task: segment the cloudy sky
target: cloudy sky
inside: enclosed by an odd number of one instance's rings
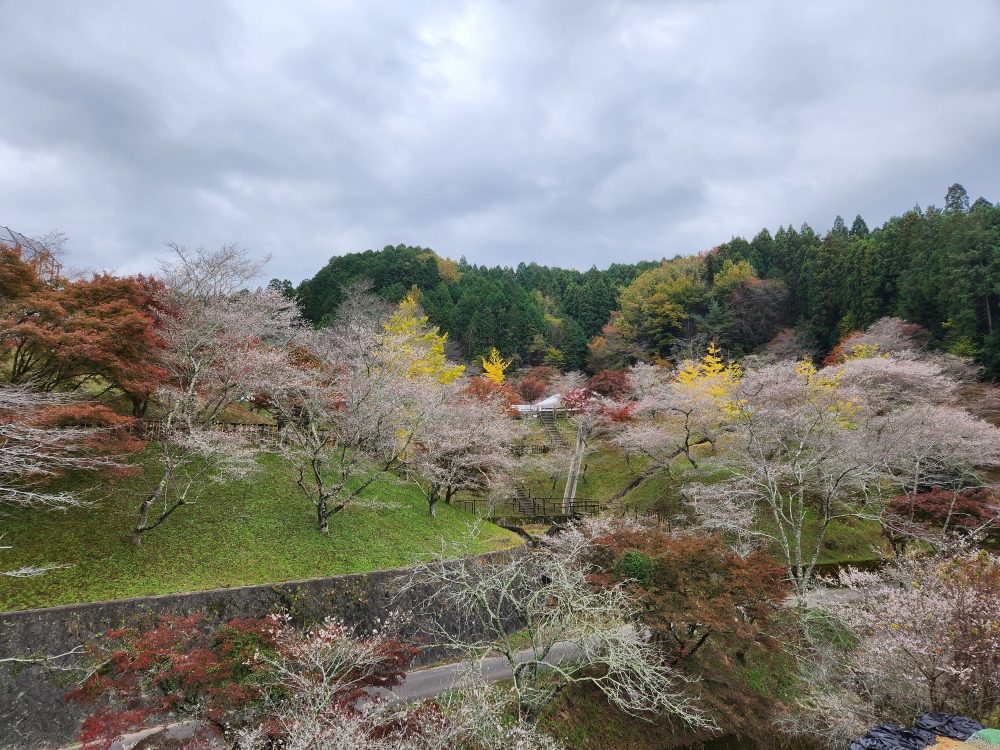
[[[166,242],[210,246],[231,241],[274,257],[269,274],[298,281],[313,274],[331,255],[400,243],[427,245],[442,254],[487,264],[527,261],[578,267],[696,252],[761,227],[804,221],[826,230],[837,213],[878,223],[916,204],[941,204],[948,184],[961,181],[972,195],[1000,201],[1000,1],[970,0],[954,6],[930,1],[636,2],[561,1],[448,2],[327,2],[0,0],[0,223],[34,236],[57,228],[67,233],[71,264],[128,271],[150,270]]]

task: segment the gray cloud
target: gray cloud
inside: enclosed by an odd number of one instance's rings
[[[245,2],[62,2],[0,3],[0,222],[31,235],[58,228],[69,234],[72,264],[129,271],[151,270],[166,241],[212,246],[229,240],[275,256],[269,273],[297,280],[312,274],[333,254],[404,242],[489,264],[531,261],[579,267],[700,251],[736,235],[804,220],[823,230],[839,212],[849,219],[859,212],[873,225],[918,203],[940,203],[947,184],[961,180],[972,194],[1000,200],[1000,44],[1000,7],[992,0],[973,1],[952,12],[929,0],[885,2],[557,2]]]

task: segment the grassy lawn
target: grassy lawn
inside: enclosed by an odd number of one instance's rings
[[[328,538],[318,533],[312,504],[298,492],[290,473],[275,456],[264,456],[260,472],[246,481],[209,486],[199,504],[181,508],[161,526],[149,532],[140,546],[132,546],[126,539],[148,477],[107,480],[97,491],[112,493],[102,498],[95,493],[93,506],[63,513],[16,509],[5,511],[0,520],[2,543],[13,548],[0,553],[0,570],[51,563],[72,565],[34,578],[21,579],[0,576],[0,610],[7,610],[301,579],[409,565],[445,540],[462,540],[474,516],[440,503],[437,518],[429,518],[426,502],[414,486],[388,481],[377,482],[365,496],[394,505],[390,508],[351,507],[331,518]],[[519,543],[517,536],[487,523],[480,537],[467,551],[473,553],[509,547]],[[89,486],[96,482],[91,478],[63,481],[68,485]]]
[[[672,475],[660,472],[644,480],[622,497],[617,504],[624,510],[661,511],[669,516],[683,512],[681,489],[685,483],[693,481],[710,484],[724,480],[728,475],[725,469],[713,464],[713,453],[710,446],[704,445],[694,449],[700,467],[694,469],[682,455],[672,462]],[[627,461],[625,453],[607,440],[597,440],[584,463],[585,471],[578,482],[578,496],[606,502],[639,477],[648,464],[648,459],[636,456]],[[818,560],[822,564],[871,561],[880,557],[875,550],[884,550],[885,542],[878,523],[857,519],[847,519],[830,525]],[[561,496],[565,485],[565,477],[561,476],[554,489],[549,475],[539,472],[528,472],[524,477],[525,483],[535,496]],[[773,522],[766,510],[762,510],[758,528],[766,532],[773,530]],[[805,529],[804,544],[809,545],[815,538],[815,527],[810,525]],[[560,419],[560,429],[568,429],[568,423]]]
[[[634,457],[629,461],[624,453],[608,441],[598,439],[593,442],[592,449],[585,458],[577,487],[578,497],[602,501],[606,501],[625,488],[633,478],[641,472],[649,461],[643,457]],[[521,478],[533,495],[538,497],[549,496],[561,497],[564,493],[568,464],[558,472],[556,483],[548,472],[528,470]],[[572,423],[565,419],[559,419],[556,424],[570,448],[575,445],[576,433]],[[534,442],[545,441],[544,433],[538,422],[529,422],[529,426],[536,435],[531,436]]]

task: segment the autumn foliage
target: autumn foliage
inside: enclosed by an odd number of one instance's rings
[[[558,371],[551,367],[542,365],[528,369],[517,384],[517,389],[525,403],[533,403],[550,394],[550,384],[559,375]]]
[[[627,370],[604,370],[597,373],[590,379],[588,386],[592,391],[608,398],[621,399],[629,394],[629,379]]]
[[[153,717],[198,718],[229,732],[252,723],[262,722],[275,739],[280,738],[281,726],[268,725],[269,709],[289,688],[283,671],[291,665],[305,683],[320,678],[315,666],[323,663],[327,652],[338,649],[349,650],[358,642],[343,625],[327,622],[303,633],[293,630],[282,618],[235,619],[215,628],[206,627],[202,614],[183,616],[163,615],[157,625],[147,630],[132,628],[109,631],[106,641],[91,649],[99,669],[67,697],[71,700],[93,708],[81,727],[83,750],[107,750],[118,735],[144,727]],[[343,678],[344,689],[330,693],[327,710],[351,710],[369,688],[397,686],[415,650],[392,637],[377,637],[368,649],[365,675],[350,674],[355,665],[345,660],[337,675],[324,674],[322,679]]]
[[[768,717],[780,709],[776,701],[747,679],[748,671],[778,674],[783,669],[781,645],[796,640],[795,614],[781,604],[789,590],[783,571],[768,554],[758,551],[745,558],[736,554],[719,535],[672,533],[661,528],[644,528],[622,524],[594,540],[598,551],[592,561],[597,571],[592,578],[599,586],[625,585],[637,599],[640,617],[677,671],[698,678],[705,689],[695,688],[698,703],[710,713],[722,732],[769,741],[774,735]]]
[[[476,376],[468,379],[465,392],[472,397],[484,402],[491,402],[508,406],[512,406],[521,402],[521,398],[517,391],[508,383],[499,383],[484,376]]]
[[[161,316],[168,313],[162,301],[160,282],[145,276],[121,277],[101,273],[87,279],[50,283],[41,279],[36,268],[22,259],[19,248],[2,247],[0,252],[0,354],[6,361],[8,382],[15,384],[29,381],[45,389],[76,387],[86,381],[93,381],[121,391],[133,401],[136,413],[140,413],[155,389],[167,377],[154,354],[164,345],[158,333]]]
[[[1000,530],[1000,501],[989,488],[969,488],[959,491],[935,487],[926,492],[896,497],[890,502],[888,510],[899,519],[954,530],[971,531],[979,529],[995,533]]]
[[[481,358],[483,370],[483,376],[501,386],[506,380],[506,372],[510,367],[512,363],[513,359],[504,359],[497,348],[493,347],[490,351],[488,359],[485,357]]]
[[[619,528],[595,540],[600,551],[596,565],[602,572],[595,578],[604,585],[625,581],[633,587],[644,607],[644,621],[661,641],[669,645],[674,663],[691,658],[710,638],[729,644],[764,642],[779,610],[778,606],[787,593],[784,572],[768,554],[758,551],[745,558],[738,555],[718,536],[677,534],[658,529],[639,529]]]

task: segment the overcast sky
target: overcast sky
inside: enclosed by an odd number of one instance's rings
[[[299,280],[313,274],[331,255],[400,243],[428,246],[445,255],[490,264],[530,261],[578,268],[702,251],[735,235],[804,220],[825,231],[839,212],[849,221],[860,212],[872,226],[919,203],[941,205],[947,185],[959,180],[974,198],[1000,199],[1000,2],[833,1],[639,2],[458,2],[332,2],[0,0],[0,223],[30,235],[62,229],[72,265],[133,271],[152,270],[167,241],[211,247],[230,240],[274,258],[268,275]]]

